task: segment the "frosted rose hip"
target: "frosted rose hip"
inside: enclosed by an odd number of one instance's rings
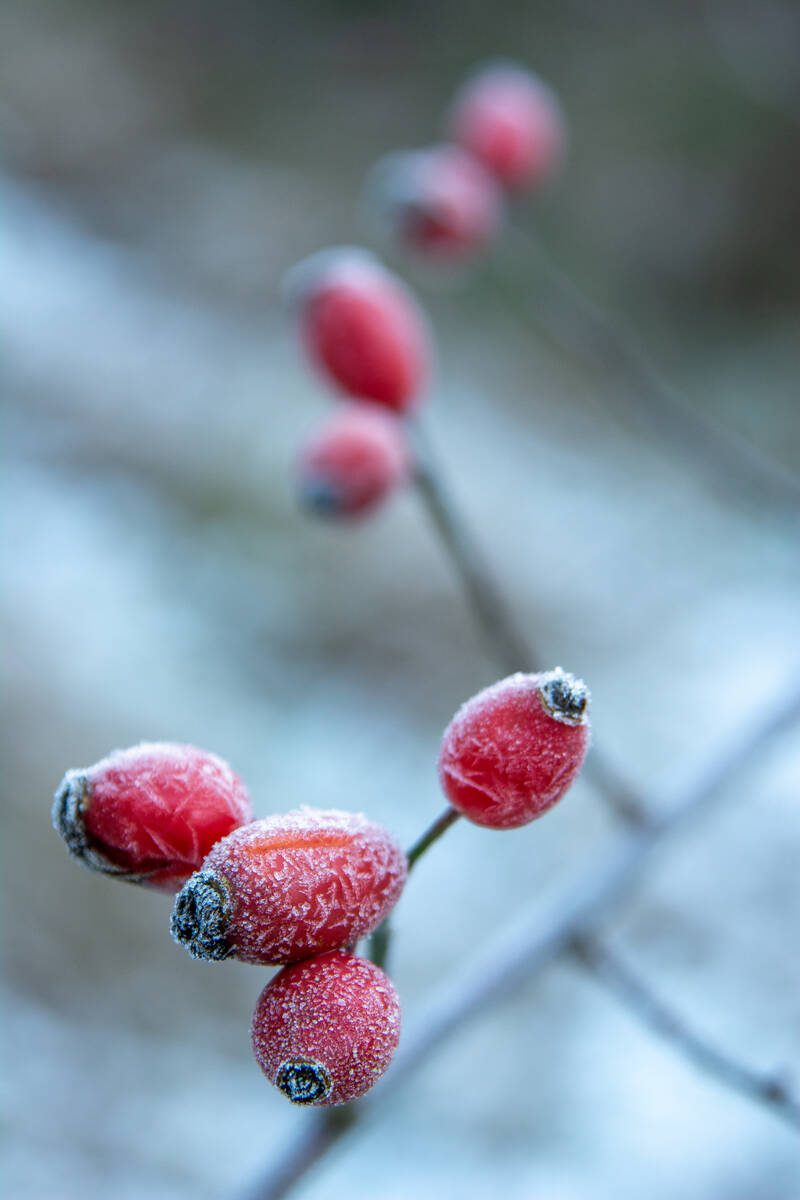
[[[396,991],[385,973],[372,963],[348,953],[338,952],[316,957],[283,969],[264,989],[256,1005],[251,1030],[252,1050],[263,1072],[289,1099],[298,1104],[334,1106],[356,1099],[367,1092],[388,1067],[399,1041],[401,1014]]]
[[[242,782],[223,759],[192,746],[173,743],[143,743],[126,750],[116,751],[87,769],[68,771],[56,793],[53,808],[53,824],[72,854],[88,868],[128,881],[170,891],[178,890],[200,864],[215,843],[252,817],[250,799]]]
[[[574,781],[583,762],[589,741],[588,690],[583,682],[558,668],[547,673],[512,675],[477,694],[464,704],[445,731],[439,758],[440,782],[452,806],[474,823],[503,830],[523,825],[541,815],[561,798]]]
[[[399,419],[370,406],[353,404],[343,406],[315,435],[303,450],[296,467],[299,496],[303,504],[320,515],[354,517],[370,512],[409,477],[411,467],[410,452],[405,434]]]
[[[428,257],[452,261],[466,258],[482,250],[496,235],[502,221],[503,199],[497,183],[479,162],[455,145],[440,145],[421,150],[395,152],[380,160],[370,172],[365,193],[367,206],[380,232],[387,233],[407,247]]]
[[[564,119],[555,93],[532,72],[511,63],[496,63],[482,69],[466,82],[456,97],[450,117],[450,131],[455,141],[475,157],[506,187],[514,189],[539,186],[557,170],[563,157],[566,138]]]
[[[429,370],[430,350],[427,324],[419,306],[405,285],[368,252],[346,247],[321,252],[298,264],[287,276],[286,291],[297,313],[302,341],[310,358],[326,379],[339,390],[355,398],[379,404],[397,412],[407,412],[416,407]]]
[[[265,964],[288,963],[350,945],[374,929],[393,907],[402,892],[407,873],[407,860],[398,843],[382,826],[361,814],[304,807],[289,813],[251,822],[218,843],[176,898],[171,927],[173,935],[195,957],[221,960],[230,957]]]

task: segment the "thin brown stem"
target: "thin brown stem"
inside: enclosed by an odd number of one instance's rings
[[[459,819],[460,815],[454,808],[448,807],[429,827],[412,846],[407,853],[409,872],[426,851]]]
[[[343,1126],[329,1127],[313,1118],[303,1137],[248,1195],[246,1200],[281,1200],[348,1130],[380,1109],[380,1104],[423,1064],[445,1039],[570,949],[577,939],[591,936],[606,912],[635,888],[654,854],[672,837],[708,811],[725,787],[738,777],[777,736],[800,719],[800,690],[795,672],[793,687],[755,720],[749,730],[733,739],[729,750],[715,759],[704,773],[663,814],[645,826],[628,828],[622,841],[597,868],[581,871],[576,881],[544,907],[538,901],[498,932],[487,947],[444,983],[423,1006],[424,1016],[404,1037],[390,1071],[374,1088],[369,1099],[352,1108],[353,1120]],[[775,1113],[774,1101],[752,1091],[747,1097]],[[788,1097],[788,1104],[796,1106],[798,1100]]]
[[[646,981],[596,936],[583,935],[573,939],[572,948],[579,962],[639,1021],[668,1042],[680,1055],[728,1089],[736,1091],[751,1101],[767,1106],[793,1127],[800,1130],[800,1103],[790,1093],[785,1081],[778,1076],[759,1073],[730,1055],[715,1048],[657,995]]]
[[[428,849],[459,819],[460,815],[454,808],[448,807],[425,831],[410,848],[407,854],[409,872]],[[370,936],[368,944],[368,956],[378,966],[385,970],[391,943],[390,917],[387,917]]]

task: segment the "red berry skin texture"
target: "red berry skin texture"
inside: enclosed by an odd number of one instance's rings
[[[128,881],[175,893],[197,869],[216,842],[253,817],[250,800],[243,783],[222,758],[191,746],[173,743],[143,743],[126,750],[116,751],[87,769],[68,771],[54,797],[53,824],[71,852],[85,867]]]
[[[492,175],[473,157],[454,145],[441,145],[421,150],[396,152],[379,161],[369,174],[365,195],[366,207],[380,233],[388,234],[402,245],[423,257],[444,262],[457,262],[473,257],[486,247],[498,234],[503,218],[503,196]]]
[[[400,1037],[401,1010],[395,988],[383,971],[371,962],[340,951],[316,957],[281,970],[263,990],[256,1005],[251,1030],[252,1051],[264,1074],[293,1102],[301,1105],[332,1106],[346,1103],[365,1094],[389,1066]]]
[[[407,859],[397,841],[380,825],[361,814],[304,807],[289,813],[258,820],[235,831],[212,848],[200,871],[189,880],[176,899],[171,926],[174,939],[184,945],[194,957],[221,960],[229,957],[271,965],[286,964],[353,944],[379,924],[399,899],[407,876]]]
[[[411,456],[404,428],[398,418],[369,405],[348,404],[342,406],[305,446],[298,460],[296,470],[298,493],[302,505],[320,516],[352,518],[365,515],[373,510],[408,479],[411,469]]]
[[[498,63],[482,69],[466,82],[456,97],[450,117],[450,132],[455,141],[484,165],[504,188],[511,190],[534,189],[545,183],[560,167],[565,152],[566,140],[565,123],[560,106],[552,90],[532,73],[513,64]]]
[[[297,265],[287,278],[286,290],[298,316],[302,343],[312,362],[332,387],[356,399],[372,402],[398,413],[408,413],[417,407],[428,375],[431,353],[427,322],[415,299],[402,282],[367,252],[353,248],[338,248],[317,254]]]
[[[587,707],[589,695],[583,682],[557,668],[548,673],[511,675],[477,694],[463,705],[445,732],[439,758],[440,783],[453,808],[476,824],[497,829],[518,828],[542,815],[564,795],[579,772],[589,744]]]

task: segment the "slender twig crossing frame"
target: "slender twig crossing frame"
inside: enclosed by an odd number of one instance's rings
[[[498,932],[485,947],[425,1003],[425,1016],[404,1038],[390,1070],[371,1092],[370,1099],[353,1107],[353,1119],[327,1113],[314,1114],[294,1145],[241,1200],[280,1200],[347,1132],[380,1110],[382,1100],[402,1085],[445,1039],[476,1016],[586,938],[595,937],[597,928],[610,907],[624,899],[638,883],[653,854],[671,837],[707,811],[722,791],[766,749],[772,740],[800,720],[800,672],[795,672],[791,688],[753,719],[749,728],[732,738],[730,749],[720,755],[672,805],[646,827],[625,829],[620,844],[609,852],[605,860],[545,906],[538,901]],[[783,1085],[776,1089],[773,1076],[760,1077],[739,1067],[740,1085],[750,1073],[754,1087],[736,1086],[738,1090],[800,1130],[797,1114],[800,1106]]]

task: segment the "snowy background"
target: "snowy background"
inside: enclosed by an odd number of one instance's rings
[[[103,3],[31,0],[0,12],[4,445],[6,1117],[5,1183],[19,1200],[211,1200],[235,1196],[308,1119],[267,1086],[248,1051],[249,1015],[268,972],[240,964],[196,964],[168,938],[169,900],[79,870],[50,829],[49,800],[64,771],[146,738],[185,740],[224,755],[248,784],[259,816],[305,803],[364,809],[410,843],[442,806],[434,768],[441,731],[461,701],[497,676],[415,495],[403,495],[367,524],[345,529],[314,524],[295,510],[289,470],[299,443],[331,402],[302,364],[277,302],[280,274],[299,257],[330,243],[364,241],[356,203],[366,168],[387,149],[433,141],[452,90],[476,59],[511,52],[558,88],[571,124],[571,158],[559,184],[515,216],[596,302],[611,310],[694,407],[744,437],[782,468],[800,473],[800,95],[796,61],[800,16],[792,1],[438,4]],[[456,495],[531,640],[592,685],[596,737],[656,806],[676,796],[800,668],[797,513],[680,453],[615,382],[555,349],[491,282],[506,272],[519,295],[527,267],[504,252],[493,269],[445,278],[407,271],[432,315],[440,350],[429,426]],[[798,1200],[800,1144],[785,1127],[679,1061],[567,962],[542,973],[456,1036],[297,1192],[304,1200],[503,1196],[519,1200]],[[800,786],[800,751],[794,730],[740,777],[712,813],[669,846],[610,929],[614,940],[692,1023],[756,1068],[784,1068],[800,1089]],[[616,832],[596,795],[580,784],[547,820],[503,836],[458,825],[423,864],[398,909],[392,970],[410,1024],[424,1018],[426,995],[520,906],[578,879],[615,844]]]

